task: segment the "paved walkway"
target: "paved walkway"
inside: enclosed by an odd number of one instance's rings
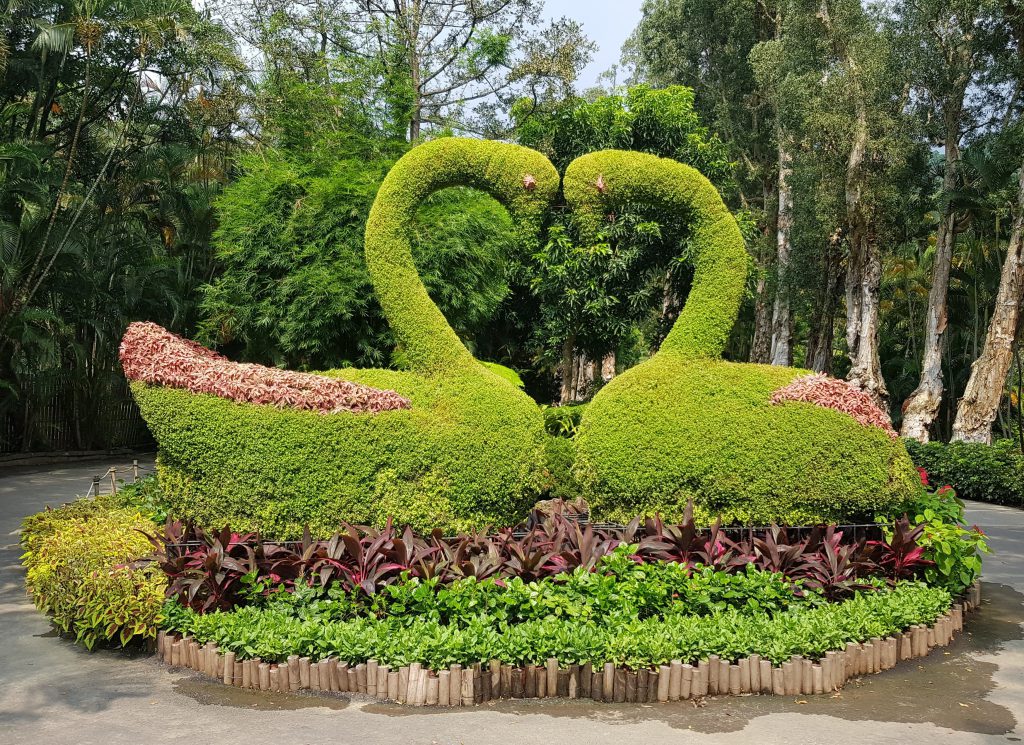
[[[409,743],[626,743],[630,745],[742,743],[772,744],[1003,743],[1024,739],[1024,511],[971,503],[969,516],[989,532],[997,552],[985,565],[984,610],[970,617],[966,634],[946,651],[852,685],[834,697],[779,698],[758,696],[712,699],[699,709],[690,704],[633,706],[501,701],[475,709],[422,712],[373,703],[297,695],[259,695],[222,687],[183,673],[172,673],[144,657],[129,659],[117,652],[88,653],[55,635],[46,619],[36,612],[25,596],[16,533],[23,516],[87,490],[93,473],[102,473],[110,463],[0,473],[0,743],[147,745],[154,743],[350,743],[362,745]]]

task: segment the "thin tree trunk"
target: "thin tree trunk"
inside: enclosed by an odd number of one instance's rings
[[[559,403],[563,405],[571,401],[573,393],[573,387],[575,336],[570,336],[563,343],[560,368],[561,379],[560,386],[560,394]]]
[[[842,290],[842,274],[837,235],[830,241],[823,260],[825,276],[825,283],[819,295],[817,305],[812,316],[811,330],[808,339],[804,366],[816,372],[829,374],[832,370],[833,353],[835,332],[835,316]]]
[[[754,331],[749,358],[751,363],[767,364],[770,360],[773,304],[771,298],[768,275],[774,268],[774,258],[777,240],[777,207],[778,203],[777,192],[777,179],[766,180],[764,191],[764,205],[769,214],[768,220],[764,230],[763,249],[760,261],[761,270],[756,284],[754,318]]]
[[[903,404],[904,415],[901,430],[901,436],[925,442],[929,439],[928,429],[937,416],[943,397],[942,358],[946,339],[948,290],[951,262],[956,240],[955,212],[947,202],[937,232],[931,286],[929,292],[921,375],[918,386]],[[955,189],[960,158],[959,142],[960,112],[959,107],[946,114],[945,153],[945,164],[943,180],[943,195],[948,196]],[[962,106],[963,93],[959,99]]]
[[[871,396],[883,410],[888,410],[888,392],[882,375],[878,348],[879,298],[882,271],[880,250],[871,228],[873,216],[865,200],[866,178],[865,161],[869,135],[867,103],[856,58],[846,41],[838,35],[832,23],[828,0],[822,0],[818,13],[833,48],[850,77],[850,93],[855,113],[854,127],[847,167],[845,186],[845,202],[849,258],[846,282],[847,318],[847,342],[852,367],[846,379]]]
[[[610,382],[616,375],[616,353],[613,351],[607,354],[602,360],[601,367],[601,377],[603,382],[606,383]]]
[[[790,180],[792,173],[792,158],[790,136],[780,130],[778,150],[778,220],[776,235],[776,269],[777,283],[772,312],[772,328],[769,360],[772,365],[787,366],[792,364],[792,322],[788,275],[790,260],[793,200],[792,187]]]
[[[1003,393],[1008,373],[1013,363],[1014,345],[1022,303],[1024,303],[1024,167],[1019,175],[1017,212],[1011,233],[995,305],[982,352],[972,365],[971,374],[963,397],[960,401],[953,427],[952,440],[957,441],[991,443],[992,428]]]

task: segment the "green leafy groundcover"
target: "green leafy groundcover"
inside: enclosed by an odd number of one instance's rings
[[[639,668],[669,663],[673,658],[692,662],[712,654],[731,660],[757,653],[777,664],[796,654],[817,657],[847,644],[895,634],[914,624],[931,623],[950,607],[950,593],[915,582],[902,582],[890,588],[858,593],[841,603],[795,602],[773,612],[727,603],[704,614],[666,612],[648,617],[621,613],[606,617],[578,617],[550,614],[516,622],[501,619],[498,614],[483,609],[451,622],[396,613],[380,618],[370,615],[338,621],[330,601],[320,608],[318,601],[245,607],[233,611],[199,614],[172,601],[165,607],[165,629],[189,635],[202,644],[211,641],[242,659],[258,657],[265,661],[284,661],[291,653],[317,660],[333,656],[352,665],[372,659],[397,668],[417,661],[434,669],[495,659],[513,665],[540,664],[552,656],[564,664],[602,664],[608,662]]]

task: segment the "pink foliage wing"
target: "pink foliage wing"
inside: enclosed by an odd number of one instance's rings
[[[397,393],[324,376],[290,371],[253,364],[236,363],[196,343],[173,334],[153,323],[137,322],[128,326],[120,347],[120,357],[125,374],[131,380],[209,394],[239,402],[262,404],[326,413],[371,413],[410,408],[410,401]]]
[[[898,439],[898,434],[894,429],[887,414],[875,404],[871,397],[848,382],[820,374],[809,374],[797,378],[786,386],[775,391],[771,397],[771,404],[780,404],[791,401],[810,403],[847,414],[865,426],[872,426],[880,428],[893,440]]]

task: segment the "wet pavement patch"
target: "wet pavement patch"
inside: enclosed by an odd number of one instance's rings
[[[996,687],[992,677],[998,668],[994,663],[977,661],[974,656],[998,651],[1009,641],[1024,639],[1021,623],[1024,595],[1006,585],[983,583],[983,607],[979,613],[969,614],[964,633],[946,648],[939,648],[926,658],[902,663],[892,670],[850,681],[843,690],[831,696],[776,697],[772,696],[715,697],[676,704],[608,705],[579,701],[551,700],[502,700],[469,709],[440,709],[428,712],[440,716],[455,716],[464,711],[490,711],[513,714],[540,714],[554,717],[583,718],[619,724],[659,721],[672,727],[708,733],[739,731],[753,718],[776,713],[791,713],[825,715],[852,721],[877,721],[907,723],[929,723],[956,731],[1005,736],[1016,728],[1016,719],[1008,709],[986,700],[986,695]],[[364,712],[390,716],[425,715],[426,709],[374,703],[363,708]]]
[[[350,706],[351,702],[347,698],[322,694],[280,693],[243,689],[224,685],[192,674],[175,682],[172,688],[178,693],[203,704],[241,708],[263,711],[292,711],[319,707],[334,710],[342,710]]]

